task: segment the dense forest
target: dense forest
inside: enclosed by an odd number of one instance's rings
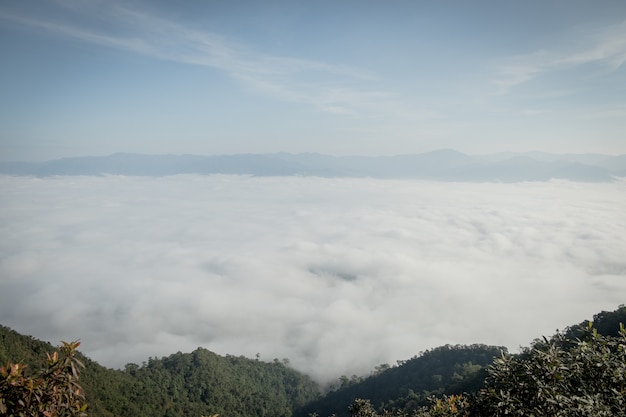
[[[549,338],[538,339],[518,354],[508,354],[505,348],[481,345],[437,347],[394,365],[380,365],[367,377],[341,377],[323,395],[319,385],[306,376],[290,368],[287,361],[274,360],[270,362],[230,355],[221,356],[201,348],[189,353],[178,353],[158,359],[150,358],[141,365],[127,364],[123,370],[108,369],[74,351],[76,344],[65,344],[58,350],[50,344],[0,326],[0,364],[8,364],[0,369],[0,415],[21,415],[14,409],[22,397],[32,399],[34,393],[49,402],[75,404],[76,408],[69,411],[44,411],[40,415],[82,415],[84,406],[89,416],[198,416],[218,414],[224,416],[346,416],[365,417],[410,415],[427,417],[434,416],[541,415],[622,416],[626,409],[626,332],[621,324],[626,322],[626,305],[615,310],[594,315],[593,324],[587,321],[570,327]],[[77,381],[80,372],[80,386]]]
[[[224,416],[291,416],[293,410],[319,397],[319,386],[308,377],[288,367],[284,362],[277,359],[267,362],[236,356],[221,356],[201,348],[189,353],[176,353],[160,359],[150,358],[143,365],[127,364],[124,370],[107,369],[80,354],[76,355],[85,366],[80,376],[80,382],[86,393],[86,400],[89,405],[89,416],[197,416],[218,414]],[[33,370],[44,366],[46,353],[51,354],[56,350],[52,345],[18,333],[6,327],[0,326],[0,363],[23,361]]]
[[[492,363],[494,358],[506,352],[506,348],[481,345],[463,346],[452,346],[446,345],[425,352],[406,361],[399,361],[397,366],[391,367],[380,366],[372,375],[364,379],[354,377],[350,380],[344,376],[340,380],[341,385],[318,400],[309,403],[295,412],[297,417],[306,417],[313,413],[323,416],[337,415],[339,417],[349,415],[349,407],[356,398],[368,398],[377,409],[400,409],[411,411],[427,403],[429,397],[435,395],[454,394],[479,390],[482,385],[485,367]]]

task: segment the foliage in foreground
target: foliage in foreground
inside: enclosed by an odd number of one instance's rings
[[[140,365],[129,363],[124,370],[108,369],[76,352],[76,356],[85,366],[80,375],[80,381],[84,391],[90,417],[142,416],[167,417],[214,415],[237,417],[269,416],[274,417],[291,417],[293,409],[319,397],[319,387],[311,378],[289,367],[287,361],[275,359],[270,362],[231,355],[222,356],[201,348],[189,353],[177,353],[161,358],[152,358]],[[10,361],[27,364],[26,373],[46,366],[46,358],[56,350],[53,346],[0,325],[0,365]]]
[[[74,417],[85,416],[87,407],[82,389],[78,382],[80,369],[84,367],[81,361],[76,358],[76,349],[80,344],[79,342],[63,343],[60,349],[61,355],[58,351],[51,354],[47,353],[46,365],[43,369],[31,373],[29,367],[25,364],[7,362],[6,366],[0,367],[0,416],[17,416]]]
[[[617,311],[600,313],[594,317],[593,327],[586,322],[574,326],[550,339],[538,340],[519,355],[494,354],[499,357],[493,362],[492,346],[485,350],[479,344],[470,347],[448,346],[434,349],[393,367],[380,367],[380,372],[330,393],[326,398],[328,405],[338,405],[337,400],[353,395],[341,408],[358,417],[412,417],[571,416],[626,416],[626,333],[619,323],[626,322],[626,307],[621,305]],[[67,367],[67,357],[79,358],[86,366],[79,376],[89,404],[89,413],[92,417],[214,415],[249,417],[258,416],[287,417],[311,404],[316,404],[317,392],[316,385],[277,359],[270,363],[228,355],[223,357],[201,348],[189,354],[179,353],[159,359],[151,359],[142,365],[128,364],[124,371],[105,368],[73,351],[79,344],[70,344],[55,357],[53,346],[0,326],[0,364],[17,357],[25,362],[9,364],[0,373],[0,416],[78,416],[83,414],[85,401],[77,381],[79,365]],[[47,374],[61,388],[72,380],[74,403],[67,401],[67,390],[53,388],[55,383],[40,381]]]
[[[572,340],[560,333],[549,340],[545,338],[518,355],[504,355],[489,366],[485,388],[476,394],[447,396],[431,400],[432,404],[411,413],[414,417],[446,417],[461,416],[465,417],[538,416],[563,417],[626,417],[626,331],[620,323],[619,335],[615,336],[603,336],[590,325],[581,338]],[[358,399],[350,407],[352,417],[374,417],[407,416],[406,411],[391,412],[387,411],[377,412],[368,400]]]

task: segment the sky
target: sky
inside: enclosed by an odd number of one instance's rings
[[[325,383],[344,375],[368,375],[378,364],[393,364],[440,345],[482,343],[507,347],[513,352],[537,338],[591,318],[598,312],[613,310],[626,302],[626,221],[626,181],[583,183],[560,181],[513,183],[444,183],[423,181],[300,177],[194,176],[179,175],[158,178],[113,176],[52,177],[0,177],[0,324],[51,343],[81,339],[81,351],[105,366],[116,367],[204,347],[220,354],[259,356],[264,360],[288,358],[292,366]]]
[[[47,1],[4,1],[0,3],[0,159],[37,161],[70,156],[107,155],[115,152],[193,154],[316,152],[338,155],[381,155],[419,153],[447,147],[472,154],[506,151],[531,151],[626,154],[626,3],[622,0],[584,1],[580,0],[478,1],[191,1],[140,1],[51,0]]]

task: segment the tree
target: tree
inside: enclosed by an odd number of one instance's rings
[[[30,373],[29,367],[21,363],[15,363],[7,362],[6,366],[0,367],[0,416],[6,416],[79,417],[86,416],[87,405],[84,398],[84,392],[78,382],[80,369],[84,367],[81,361],[76,358],[76,350],[80,344],[79,342],[63,343],[60,349],[52,354],[47,353],[47,360],[44,368],[36,372]]]
[[[530,348],[517,355],[503,355],[490,366],[484,388],[476,394],[444,396],[440,398],[431,398],[431,405],[415,410],[412,417],[515,417],[536,416],[559,417],[626,417],[626,329],[620,323],[618,336],[602,335],[590,323],[582,336],[573,340],[561,332],[550,339],[537,340]],[[386,417],[392,415],[387,411],[377,412],[368,400],[358,399],[350,408],[352,417]],[[394,415],[398,417],[407,416],[406,410],[399,410]]]
[[[504,356],[495,360],[489,371],[487,388],[482,392],[477,405],[482,414],[496,416],[520,416],[537,415],[558,417],[573,416],[611,416],[615,417],[626,416],[626,331],[621,323],[618,337],[601,335],[590,323],[583,337],[576,340],[571,340],[559,333],[551,339],[537,340],[532,347],[518,356]]]
[[[369,400],[363,399],[356,399],[352,405],[348,408],[352,417],[387,417],[388,413],[384,412],[379,415]]]

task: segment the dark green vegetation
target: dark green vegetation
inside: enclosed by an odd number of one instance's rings
[[[270,363],[241,357],[217,355],[205,349],[200,348],[191,353],[178,353],[159,359],[150,359],[141,366],[129,364],[122,370],[107,369],[79,354],[79,358],[85,365],[80,382],[86,394],[89,416],[197,416],[218,414],[224,416],[290,416],[293,410],[320,396],[318,386],[308,377],[290,368],[277,359]],[[45,364],[46,353],[52,354],[56,349],[51,345],[20,334],[0,325],[0,363],[4,364],[8,360],[26,362],[32,370]]]
[[[518,356],[505,356],[496,360],[489,370],[486,387],[481,393],[470,401],[470,409],[475,408],[474,415],[509,416],[535,415],[554,416],[626,416],[626,330],[620,325],[620,333],[617,337],[605,336],[590,326],[580,338],[574,341],[559,333],[552,338],[536,341],[533,346]]]
[[[268,416],[349,415],[364,417],[413,415],[417,417],[448,416],[626,416],[626,333],[620,323],[626,323],[626,306],[615,311],[596,314],[592,327],[588,321],[571,327],[549,339],[539,339],[519,354],[511,355],[501,348],[482,345],[462,346],[445,346],[430,350],[395,366],[381,365],[367,378],[344,377],[324,396],[320,396],[318,386],[307,377],[289,368],[279,360],[268,363],[243,357],[219,356],[202,348],[188,354],[179,353],[159,359],[150,359],[142,365],[128,364],[124,370],[107,369],[77,353],[77,358],[85,364],[80,381],[85,393],[90,416],[195,416],[219,414],[223,416]],[[28,364],[34,378],[39,376],[38,369],[55,366],[50,360],[54,347],[0,326],[0,363],[18,360]],[[0,383],[0,398],[7,397],[7,374],[5,370]],[[20,415],[7,407],[0,415]],[[63,362],[68,352],[57,361]]]
[[[339,382],[340,388],[296,411],[298,417],[306,417],[310,414],[346,416],[350,414],[368,416],[372,413],[383,415],[385,410],[391,415],[421,413],[425,416],[436,415],[456,415],[446,413],[449,408],[469,410],[470,402],[474,409],[473,415],[481,416],[499,415],[492,409],[485,411],[489,404],[505,402],[503,398],[497,398],[500,388],[510,390],[508,398],[515,403],[520,415],[531,415],[528,408],[521,407],[529,401],[512,388],[519,386],[526,387],[535,383],[542,386],[548,383],[541,380],[543,372],[553,372],[552,366],[570,367],[580,373],[562,373],[558,378],[578,386],[580,390],[597,387],[601,390],[626,389],[626,365],[624,353],[617,346],[624,343],[623,336],[619,335],[620,323],[626,323],[626,306],[621,306],[615,311],[596,314],[593,321],[595,332],[591,331],[589,320],[573,326],[549,339],[537,340],[518,355],[508,355],[506,349],[482,345],[462,346],[445,346],[433,349],[391,368],[378,367],[378,372],[365,379],[341,377]],[[613,367],[623,374],[614,386],[596,384],[593,378],[600,377],[599,370]],[[553,397],[573,396],[573,392],[560,387],[552,392]],[[433,415],[430,408],[425,408],[434,398],[441,398],[431,406],[437,410]],[[477,394],[484,388],[492,390],[490,396]],[[536,388],[532,395],[548,395]],[[561,415],[538,412],[538,416]],[[609,352],[604,348],[611,344],[616,344]],[[594,357],[606,358],[592,363]],[[616,398],[624,398],[625,392],[621,392]],[[579,345],[577,339],[584,340],[586,344]],[[562,415],[588,415],[566,413]],[[517,415],[511,411],[506,415]],[[513,365],[518,366],[513,373]],[[355,399],[368,399],[359,402]],[[553,398],[546,401],[558,401]]]
[[[46,364],[41,368],[34,371],[24,364],[20,363],[9,363],[5,366],[0,367],[0,415],[14,415],[23,417],[32,416],[59,417],[83,417],[88,406],[85,399],[82,387],[78,383],[80,369],[84,367],[81,361],[76,358],[76,348],[81,344],[77,342],[69,343],[64,342],[59,352],[46,355]]]
[[[493,362],[493,358],[501,355],[507,349],[480,345],[470,346],[445,346],[430,350],[409,360],[401,362],[395,367],[378,367],[379,371],[364,380],[353,377],[351,381],[344,377],[340,378],[340,385],[338,389],[296,411],[297,416],[305,417],[314,413],[324,417],[334,414],[340,417],[349,415],[349,407],[356,398],[368,398],[377,409],[402,409],[408,412],[427,403],[429,396],[477,391],[481,388],[485,375],[484,368]]]
[[[356,417],[404,417],[408,415],[415,417],[448,417],[459,416],[470,417],[539,416],[562,417],[626,417],[626,329],[620,324],[617,336],[603,335],[590,324],[585,328],[575,327],[564,333],[558,333],[550,339],[536,340],[533,345],[518,355],[503,355],[488,367],[484,386],[480,391],[458,395],[445,396],[432,400],[431,406],[424,406],[409,413],[405,410],[377,409],[369,400],[357,399],[350,407],[351,414]],[[572,340],[565,334],[579,333],[579,338]]]

